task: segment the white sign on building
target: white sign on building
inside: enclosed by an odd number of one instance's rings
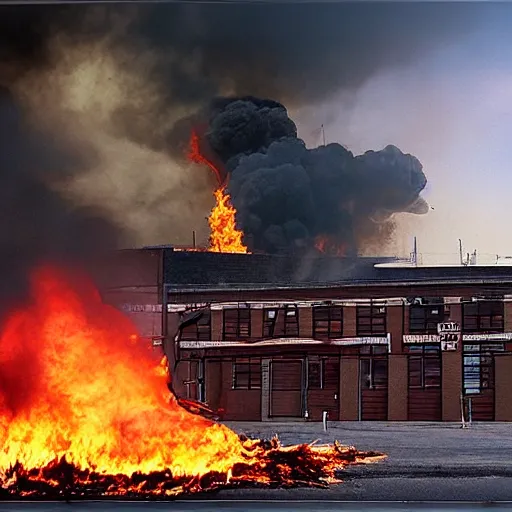
[[[444,322],[438,324],[438,330],[441,347],[441,351],[456,351],[458,347],[461,340],[461,328],[459,323],[453,322]]]

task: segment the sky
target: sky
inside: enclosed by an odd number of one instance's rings
[[[482,22],[478,30],[404,67],[389,69],[373,77],[355,93],[339,93],[320,107],[299,109],[295,114],[301,134],[310,145],[320,142],[312,134],[319,125],[324,124],[327,141],[338,141],[357,154],[391,144],[420,158],[429,182],[423,195],[435,209],[423,217],[401,215],[397,249],[408,253],[412,247],[412,236],[417,236],[419,250],[427,261],[453,259],[458,254],[458,238],[462,239],[466,253],[477,248],[480,262],[496,259],[496,255],[512,255],[512,213],[510,197],[512,189],[512,148],[511,139],[512,117],[512,38],[507,32],[507,20],[512,21],[512,7],[508,18],[497,13]]]

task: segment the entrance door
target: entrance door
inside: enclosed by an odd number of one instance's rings
[[[374,420],[379,421],[386,421],[388,416],[388,360],[386,355],[370,355],[360,357],[359,375],[360,377],[359,416],[362,421]]]
[[[408,355],[408,420],[413,421],[440,421],[442,418],[442,389],[441,366],[441,353],[439,344],[428,345],[424,344],[410,345],[407,347]]]
[[[280,417],[303,417],[303,360],[272,360],[270,364],[271,390],[270,399],[270,416],[275,418]]]

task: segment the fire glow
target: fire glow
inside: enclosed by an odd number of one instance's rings
[[[3,448],[0,454],[0,496],[52,499],[69,499],[118,496],[133,498],[163,497],[243,485],[290,486],[302,485],[321,486],[337,481],[337,471],[349,464],[366,463],[380,460],[385,456],[338,445],[321,446],[305,445],[282,447],[277,439],[265,442],[239,436],[225,426],[190,413],[180,407],[167,387],[169,377],[165,360],[159,362],[149,344],[135,335],[136,329],[129,319],[116,309],[102,302],[98,292],[87,278],[52,268],[42,268],[32,275],[32,290],[29,306],[16,311],[7,319],[0,337],[0,362],[2,369],[0,384],[0,433]]]
[[[210,229],[210,240],[209,251],[213,252],[230,253],[248,253],[247,247],[243,243],[243,232],[237,229],[236,224],[236,210],[231,203],[231,199],[222,180],[220,170],[202,154],[201,154],[198,135],[194,130],[191,135],[188,158],[196,163],[208,166],[212,170],[216,177],[218,183],[218,187],[214,192],[216,203],[209,216],[208,221]]]

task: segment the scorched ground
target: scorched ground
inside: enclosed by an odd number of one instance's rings
[[[377,461],[383,456],[336,445],[281,447],[277,439],[269,441],[252,440],[241,437],[226,427],[190,413],[179,406],[167,389],[168,378],[166,360],[158,361],[148,343],[137,337],[134,325],[122,313],[102,302],[98,292],[88,278],[70,271],[46,267],[33,272],[30,303],[8,316],[0,338],[0,432],[3,447],[0,456],[0,475],[4,497],[58,498],[116,496],[139,497],[166,497],[229,486],[258,484],[271,486],[324,485],[336,480],[336,472],[347,464]]]

